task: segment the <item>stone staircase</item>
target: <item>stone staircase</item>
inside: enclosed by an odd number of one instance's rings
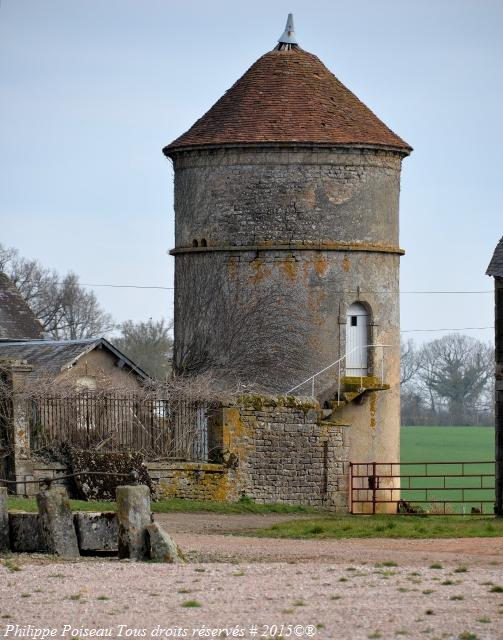
[[[361,404],[369,392],[382,391],[390,389],[390,385],[383,383],[381,379],[375,376],[353,377],[345,376],[341,378],[340,388],[339,385],[334,391],[333,387],[321,400],[323,421],[330,422],[338,419],[337,414],[345,407],[351,404]]]

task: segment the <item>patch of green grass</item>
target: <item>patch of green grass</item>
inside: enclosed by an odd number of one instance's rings
[[[465,631],[461,633],[460,633],[458,637],[458,640],[478,640],[478,636],[475,634],[469,631]]]
[[[443,569],[443,568],[442,564],[438,563],[432,563],[429,568],[432,569]]]
[[[157,513],[184,512],[207,512],[225,514],[255,513],[260,514],[268,513],[301,514],[309,514],[324,513],[323,510],[301,505],[273,504],[257,504],[251,501],[225,502],[189,500],[175,498],[152,503],[152,512]],[[116,503],[112,501],[92,501],[70,500],[72,511],[116,511]],[[8,506],[10,510],[19,510],[33,512],[37,512],[37,505],[34,499],[14,497],[8,497]]]
[[[503,593],[503,587],[499,585],[495,585],[491,587],[490,592],[497,593]]]
[[[181,606],[187,608],[197,608],[202,606],[200,602],[196,600],[188,600],[184,602],[183,602]]]
[[[494,461],[494,427],[475,427],[455,426],[443,427],[435,426],[419,427],[401,427],[401,461],[407,462],[437,461],[441,462],[478,461]],[[435,495],[436,500],[461,500],[462,496],[473,503],[465,504],[465,513],[469,514],[472,506],[480,509],[480,500],[489,500],[490,502],[483,505],[485,513],[491,514],[494,497],[494,488],[488,488],[481,492],[478,478],[460,478],[452,477],[447,479],[446,490],[430,491],[430,496]],[[494,473],[494,463],[473,465],[465,468],[465,473]],[[456,474],[462,472],[461,464],[456,465],[435,465],[435,473],[445,473]],[[405,500],[413,502],[421,497],[426,498],[425,492],[402,490],[401,497]],[[421,479],[416,486],[426,487],[438,485],[438,478]],[[418,474],[424,473],[424,466],[407,465],[407,473]],[[449,506],[455,513],[462,513],[463,505],[454,504]],[[463,494],[460,487],[468,487]],[[409,486],[414,487],[414,478]]]
[[[476,620],[480,623],[482,623],[487,624],[491,622],[491,619],[485,616],[480,618],[479,618]]]
[[[459,601],[464,600],[464,596],[462,595],[454,595],[449,598],[449,599],[453,601]]]
[[[466,566],[462,565],[455,568],[454,571],[456,573],[463,573],[468,571],[468,569]]]
[[[97,600],[102,601],[107,601],[111,599],[107,596],[105,595],[101,595],[97,597]]]
[[[260,537],[304,539],[316,538],[319,534],[312,534],[313,529],[317,527],[323,527],[323,537],[328,539],[361,538],[412,538],[416,539],[427,538],[498,537],[503,535],[503,519],[487,516],[467,517],[459,516],[438,516],[434,515],[422,516],[368,515],[370,516],[337,514],[328,514],[321,517],[300,519],[276,524],[266,529],[261,529],[251,533]],[[394,521],[395,525],[392,529],[386,526],[389,521]],[[439,563],[433,563],[430,568],[443,568]],[[486,527],[490,524],[491,528]]]
[[[9,558],[5,558],[3,561],[4,566],[11,572],[17,572],[22,570],[20,566],[13,561],[13,560]]]

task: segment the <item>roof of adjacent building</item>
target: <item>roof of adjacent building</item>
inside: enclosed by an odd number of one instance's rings
[[[185,133],[162,150],[167,155],[186,148],[204,146],[273,143],[304,143],[326,145],[356,145],[390,147],[407,154],[413,149],[389,128],[364,104],[329,71],[317,57],[295,45],[286,48],[279,48],[267,53],[257,60],[243,76]]]
[[[43,334],[43,328],[15,286],[5,273],[0,272],[0,340],[5,340],[40,339]]]
[[[497,245],[493,255],[490,263],[487,269],[486,274],[490,276],[503,277],[503,236]]]
[[[10,341],[0,342],[0,359],[25,361],[37,370],[56,375],[75,365],[80,358],[96,348],[101,348],[110,352],[124,365],[135,374],[143,379],[149,378],[148,374],[104,338],[81,340],[42,340]]]

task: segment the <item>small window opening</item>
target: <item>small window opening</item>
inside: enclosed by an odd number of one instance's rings
[[[357,316],[351,316],[351,326],[357,326]]]
[[[206,239],[203,238],[201,241],[201,247],[207,247],[207,243]]]
[[[197,239],[193,239],[192,244],[193,247],[198,247],[198,241]]]

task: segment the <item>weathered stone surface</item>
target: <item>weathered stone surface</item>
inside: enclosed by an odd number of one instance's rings
[[[116,490],[118,529],[118,552],[119,558],[128,558],[134,560],[142,560],[148,558],[148,544],[146,527],[151,523],[150,496],[150,488],[144,485],[136,486],[119,486]]]
[[[149,541],[150,557],[153,560],[169,563],[182,563],[183,561],[179,548],[168,533],[157,523],[151,523],[146,528]]]
[[[118,523],[116,514],[112,512],[90,513],[92,512],[79,512],[74,514],[74,522],[80,551],[117,551],[118,547]]]
[[[9,512],[9,528],[11,549],[13,552],[42,553],[48,550],[42,534],[39,515],[38,513],[18,512]]]
[[[0,487],[0,552],[9,549],[9,524],[8,519],[7,496],[7,489],[4,487]]]
[[[67,492],[63,487],[50,487],[52,488],[42,490],[37,496],[37,500],[39,511],[42,536],[49,552],[58,555],[65,557],[79,557],[79,549]]]
[[[151,480],[141,454],[130,452],[116,453],[108,452],[104,453],[91,450],[82,450],[71,447],[68,450],[72,472],[82,472],[89,471],[93,474],[81,474],[75,478],[79,498],[86,500],[114,500],[117,486],[123,485],[129,480],[123,476],[106,475],[115,473],[127,475],[135,471],[139,483],[147,485],[152,491]],[[101,471],[104,475],[94,474]]]

